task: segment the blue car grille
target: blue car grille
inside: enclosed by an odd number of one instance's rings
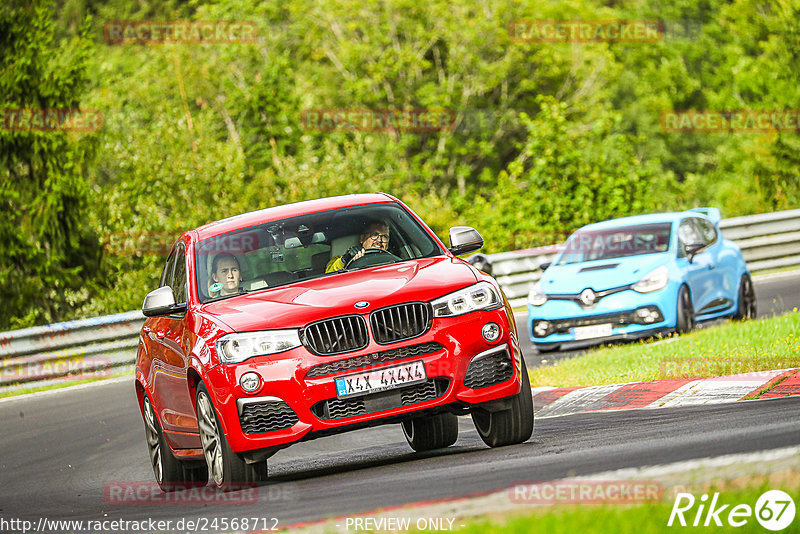
[[[603,324],[611,324],[616,327],[626,326],[632,324],[639,324],[644,325],[656,323],[663,321],[663,315],[657,307],[653,306],[642,308],[656,313],[655,319],[650,321],[646,321],[637,315],[637,310],[604,314],[585,317],[580,317],[552,320],[534,319],[532,323],[532,330],[535,337],[543,338],[553,334],[568,334],[571,328],[589,326]],[[548,324],[543,335],[538,335],[537,324],[544,322]]]

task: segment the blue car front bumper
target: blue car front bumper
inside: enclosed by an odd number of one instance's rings
[[[528,334],[534,345],[543,347],[564,344],[591,344],[618,339],[633,339],[673,330],[677,322],[677,284],[670,284],[663,289],[649,293],[641,293],[631,290],[621,291],[603,298],[592,307],[582,307],[579,303],[569,300],[549,300],[541,306],[528,305]]]

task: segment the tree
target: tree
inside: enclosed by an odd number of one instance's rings
[[[86,222],[87,186],[83,177],[92,151],[92,136],[66,131],[58,126],[50,131],[39,110],[75,110],[79,108],[86,81],[86,69],[92,46],[88,36],[88,23],[76,37],[56,40],[54,23],[51,19],[54,3],[47,0],[33,0],[24,6],[17,2],[4,3],[0,10],[0,101],[4,122],[0,132],[0,185],[4,193],[0,201],[3,216],[0,220],[0,285],[6,289],[0,314],[0,328],[5,329],[55,321],[71,315],[72,308],[90,299],[96,286],[97,244]],[[30,127],[22,123],[27,113],[32,117]],[[14,110],[28,110],[18,114]]]

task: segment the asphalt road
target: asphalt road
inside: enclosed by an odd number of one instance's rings
[[[532,439],[521,445],[490,450],[481,442],[468,417],[460,418],[460,437],[455,445],[445,450],[421,454],[411,452],[398,425],[373,428],[295,445],[270,458],[270,482],[241,498],[257,497],[252,503],[205,505],[166,504],[135,498],[128,504],[110,503],[108,487],[153,485],[141,419],[136,407],[132,382],[125,380],[80,389],[64,390],[33,398],[0,402],[0,424],[4,430],[0,450],[0,517],[32,520],[53,519],[125,520],[236,517],[277,517],[278,527],[428,500],[446,499],[500,490],[519,482],[545,480],[734,453],[763,450],[800,444],[800,429],[797,424],[800,397],[710,406],[584,414],[538,420]]]
[[[779,315],[800,307],[800,272],[796,271],[754,279],[757,301],[758,317],[765,317]],[[522,346],[528,368],[551,364],[563,359],[572,357],[581,354],[585,350],[578,350],[556,351],[539,354],[528,336],[527,311],[514,314]]]

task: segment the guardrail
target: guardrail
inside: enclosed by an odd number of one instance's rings
[[[129,368],[134,362],[139,332],[145,319],[139,310],[120,314],[66,322],[0,333],[0,392],[32,386],[44,386],[57,382],[74,381],[106,375]],[[800,267],[800,209],[773,213],[724,219],[720,224],[724,237],[734,240],[740,247],[752,273],[786,267]],[[514,307],[524,305],[531,284],[541,277],[540,265],[553,259],[558,250],[557,244],[533,249],[488,255],[493,265],[493,272]]]
[[[140,330],[145,318],[139,310],[120,314],[66,322],[0,333],[0,392],[28,387],[38,387],[60,382],[72,382],[108,375],[133,364]]]
[[[768,270],[789,267],[800,267],[800,209],[724,219],[719,223],[724,237],[733,241],[739,246],[751,272],[756,273]],[[552,246],[488,255],[493,267],[493,274],[500,284],[513,307],[525,306],[530,286],[540,278],[542,273],[538,268],[542,263],[552,261],[557,251],[557,245]]]

